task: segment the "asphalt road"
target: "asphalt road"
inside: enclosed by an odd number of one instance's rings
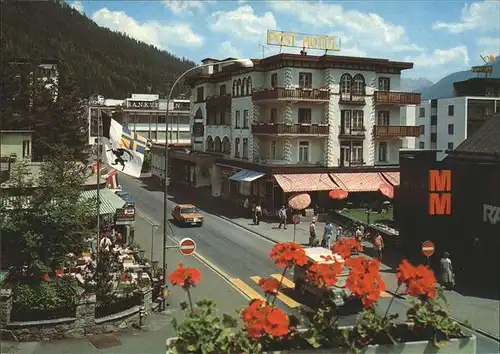
[[[197,242],[197,252],[209,262],[224,272],[227,277],[238,287],[248,294],[261,291],[251,278],[256,276],[266,278],[273,274],[279,274],[282,270],[274,265],[268,255],[274,243],[217,216],[203,211],[201,213],[204,219],[203,227],[180,227],[172,223],[173,238],[179,241],[185,237],[189,237]],[[156,190],[148,190],[143,182],[120,174],[120,183],[123,189],[131,194],[136,201],[136,208],[143,214],[158,224],[162,224],[163,218],[163,192]],[[477,353],[499,353],[499,344],[495,341],[476,333],[478,340],[478,348]],[[404,300],[394,299],[391,308],[391,313],[397,313],[404,319],[408,305]],[[340,317],[340,325],[353,325],[355,321],[355,314]],[[380,298],[379,305],[380,311],[385,311],[392,298]],[[277,305],[287,312],[297,314],[297,308],[293,309],[281,301],[277,301]],[[308,303],[307,299],[302,299],[292,292],[283,291],[286,295],[300,303]],[[175,204],[171,199],[168,206],[169,216]],[[157,232],[157,237],[162,237],[161,229]],[[287,274],[288,279],[293,280],[293,277]]]

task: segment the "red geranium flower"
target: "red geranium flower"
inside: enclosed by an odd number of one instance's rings
[[[423,265],[413,266],[407,260],[403,260],[399,266],[398,265],[396,276],[398,280],[398,285],[406,284],[406,293],[411,296],[425,296],[431,298],[435,298],[437,294],[436,287],[436,279],[432,270]]]
[[[184,268],[182,263],[178,263],[178,268],[171,273],[168,278],[173,285],[178,285],[186,289],[188,289],[193,286],[201,280],[201,274],[199,270],[195,268]]]
[[[332,286],[336,284],[338,275],[341,273],[342,267],[342,263],[336,262],[334,258],[330,256],[322,256],[324,262],[320,263],[316,262],[311,265],[308,269],[307,274],[307,278],[314,284],[318,287],[327,287]]]
[[[287,315],[280,309],[258,299],[254,299],[250,303],[248,307],[243,310],[242,314],[242,318],[245,323],[246,330],[249,336],[253,338],[259,338],[265,335],[268,335],[276,337],[288,335],[289,329],[289,320]]]
[[[346,261],[346,265],[352,267],[346,281],[346,287],[352,291],[355,294],[360,297],[365,308],[372,307],[378,300],[382,291],[385,291],[385,284],[379,272],[379,262],[374,259],[369,259],[365,257],[358,257],[356,258],[350,258]]]
[[[63,272],[62,270],[55,270],[55,275],[57,278],[62,277],[64,273]]]
[[[348,238],[341,238],[337,241],[336,241],[332,247],[332,252],[335,253],[339,254],[341,257],[345,258],[349,257],[352,253],[357,253],[362,251],[363,250],[362,246],[357,240]]]
[[[277,243],[272,249],[270,253],[270,257],[274,260],[275,264],[282,268],[286,267],[290,267],[296,265],[302,266],[307,264],[307,257],[304,250],[300,244],[292,242],[286,242],[284,243]]]
[[[280,286],[280,282],[277,279],[271,278],[267,279],[260,279],[259,282],[259,286],[263,289],[266,294],[275,294],[277,293]]]
[[[51,279],[50,278],[48,274],[44,274],[43,276],[43,280],[47,281]]]

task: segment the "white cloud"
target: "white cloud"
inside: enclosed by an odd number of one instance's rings
[[[182,14],[189,15],[193,15],[193,10],[204,11],[204,6],[202,2],[198,0],[164,0],[163,2],[166,7],[173,13],[177,15]]]
[[[74,2],[70,3],[70,6],[79,12],[83,14],[84,13],[83,6],[82,2],[80,1],[72,1]]]
[[[404,27],[387,22],[381,17],[374,13],[365,13],[353,10],[344,10],[342,6],[338,4],[318,2],[314,3],[305,1],[283,2],[270,1],[269,6],[274,10],[281,13],[288,13],[293,15],[304,25],[311,26],[317,28],[327,28],[329,33],[335,29],[347,31],[351,36],[356,38],[362,44],[364,48],[380,51],[393,52],[399,52],[414,51],[421,52],[424,50],[416,45],[411,43],[406,35]]]
[[[500,55],[500,36],[498,37],[480,37],[477,41],[477,45],[480,51],[481,55],[485,56],[489,55],[493,55],[496,56]]]
[[[184,23],[172,23],[164,27],[156,21],[148,21],[140,23],[122,11],[111,11],[106,8],[102,8],[92,15],[92,19],[101,26],[106,27],[114,31],[125,33],[131,37],[162,49],[169,49],[170,46],[189,47],[200,47],[204,42],[203,38],[192,31],[189,25]]]
[[[243,55],[241,51],[233,46],[230,41],[225,41],[219,45],[219,55],[217,55],[221,58],[233,57],[234,58],[243,58]]]
[[[459,22],[453,23],[438,22],[433,25],[433,29],[444,29],[452,33],[460,33],[473,30],[494,30],[498,31],[500,27],[500,4],[499,0],[493,1],[475,2],[469,5],[465,4],[461,13],[461,18]]]
[[[224,32],[235,37],[256,42],[265,40],[265,34],[268,29],[276,29],[276,20],[271,12],[265,12],[262,17],[255,14],[253,8],[249,4],[238,8],[232,11],[219,11],[212,14],[210,20],[209,19],[211,29],[216,32]]]
[[[432,53],[428,54],[422,54],[412,58],[408,57],[404,59],[407,61],[411,61],[415,64],[415,68],[419,69],[423,67],[434,67],[452,64],[458,67],[464,67],[470,65],[469,60],[470,62],[467,47],[463,46],[452,47],[454,48],[444,49],[435,49]]]

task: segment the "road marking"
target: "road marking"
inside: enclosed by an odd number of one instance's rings
[[[248,297],[253,300],[254,299],[258,299],[264,301],[266,299],[241,280],[237,278],[233,278],[231,281],[236,287]]]
[[[286,305],[291,308],[296,308],[301,306],[301,304],[300,304],[294,300],[280,292],[277,293],[277,298]],[[254,276],[249,279],[253,280],[255,283],[259,284],[259,282],[262,278],[258,276]]]
[[[289,280],[288,278],[284,277],[283,278],[281,274],[271,274],[271,276],[279,281],[281,281],[282,285],[286,286],[288,288],[294,289],[295,287],[295,283]]]

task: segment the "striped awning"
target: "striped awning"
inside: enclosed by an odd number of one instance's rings
[[[283,190],[283,191],[287,193],[292,192],[302,192],[325,191],[329,191],[333,189],[339,188],[339,186],[332,181],[328,174],[324,173],[325,174],[278,174],[274,175],[277,182]]]
[[[376,172],[367,172],[365,173],[340,173],[330,174],[333,180],[344,190],[348,192],[371,192],[378,191],[381,184],[386,184],[387,182],[380,173]]]
[[[241,170],[229,178],[230,180],[242,182],[251,182],[264,176],[265,176],[265,173],[258,172],[249,170]]]
[[[100,202],[100,215],[115,214],[117,209],[123,208],[125,204],[125,201],[116,195],[110,190],[105,188],[99,190]],[[81,197],[82,199],[86,199],[97,198],[97,189],[92,189],[94,190],[90,190],[82,192]]]
[[[400,173],[398,172],[382,172],[382,175],[394,186],[399,186],[400,184]]]

